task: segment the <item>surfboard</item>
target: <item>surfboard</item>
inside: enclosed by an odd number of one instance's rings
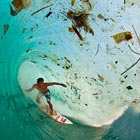
[[[43,112],[44,112],[48,115],[53,119],[56,121],[57,121],[61,123],[68,124],[73,124],[69,119],[62,115],[54,109],[53,108],[53,113],[54,114],[50,115],[50,109],[48,105],[46,104],[41,103],[40,105],[39,103],[39,106]]]

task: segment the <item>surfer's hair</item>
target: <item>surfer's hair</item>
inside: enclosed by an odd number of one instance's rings
[[[42,81],[44,81],[44,79],[42,78],[38,78],[37,80],[37,84]]]

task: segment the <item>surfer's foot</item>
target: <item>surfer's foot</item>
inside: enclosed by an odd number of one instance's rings
[[[53,110],[51,110],[50,113],[50,115],[53,115]]]

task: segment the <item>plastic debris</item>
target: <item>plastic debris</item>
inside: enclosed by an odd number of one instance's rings
[[[44,17],[48,18],[52,13],[51,11]]]
[[[104,19],[104,16],[102,14],[98,14],[97,17],[100,19]]]
[[[126,32],[122,32],[114,35],[112,36],[115,41],[117,44],[123,41],[127,41],[131,39],[132,39],[132,35],[131,32],[127,31]]]
[[[103,82],[105,80],[104,77],[98,74],[97,73],[99,80]]]
[[[85,3],[88,7],[88,10],[91,11],[92,9],[92,5],[90,1],[91,0],[81,0],[84,5]]]
[[[132,26],[133,28],[137,38],[139,45],[140,47],[140,39],[137,32],[136,31],[135,27],[134,26],[133,24]]]
[[[10,5],[11,15],[15,16],[16,15],[23,9],[24,9],[28,8],[31,4],[32,3],[28,0],[13,0],[12,3],[12,4],[15,8],[15,11],[13,10],[11,6]]]
[[[78,31],[76,27],[72,26],[73,29],[81,41],[83,41],[84,40],[82,36],[79,31]]]
[[[78,29],[83,28],[85,32],[88,32],[92,34],[93,35],[94,35],[94,31],[93,30],[89,25],[88,20],[88,16],[91,14],[89,14],[85,11],[79,12],[75,12],[71,10],[70,9],[67,13],[67,17],[72,20],[73,24],[74,29],[75,27],[74,31],[76,28],[80,28]]]
[[[127,72],[127,71],[131,69],[136,65],[137,65],[137,64],[140,60],[140,58],[128,68],[123,72],[120,74],[122,75]]]
[[[14,10],[13,9],[11,5],[9,5],[10,7],[10,13],[12,16],[16,16],[17,14],[18,13]]]
[[[74,6],[74,3],[75,5],[76,0],[71,0],[71,5]]]
[[[133,89],[132,86],[128,86],[126,87],[128,90],[132,90]]]
[[[53,6],[53,4],[49,4],[51,5],[48,5],[44,7],[43,7],[40,9],[36,11],[31,14],[32,16],[37,13],[43,10],[52,6]]]
[[[73,28],[71,27],[68,28],[69,32],[74,32]]]

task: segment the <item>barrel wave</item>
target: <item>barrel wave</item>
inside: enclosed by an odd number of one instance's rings
[[[140,25],[140,14],[139,16],[140,5],[138,0],[128,0],[116,1],[110,0],[104,1],[98,0],[61,0],[57,1],[51,0],[6,0],[8,1],[1,0],[0,9],[0,15],[1,19],[0,26],[1,31],[0,34],[0,140],[13,140],[17,139],[22,140],[105,140],[139,140],[140,119],[140,89],[139,85],[140,81]],[[59,82],[67,84],[67,88],[63,88],[59,86],[54,86],[49,88],[52,98],[52,102],[55,109],[74,123],[72,124],[63,124],[54,120],[43,112],[37,105],[35,99],[38,92],[35,90],[28,94],[25,90],[31,87],[39,77],[43,77],[46,82]],[[46,102],[43,97],[42,102]]]

